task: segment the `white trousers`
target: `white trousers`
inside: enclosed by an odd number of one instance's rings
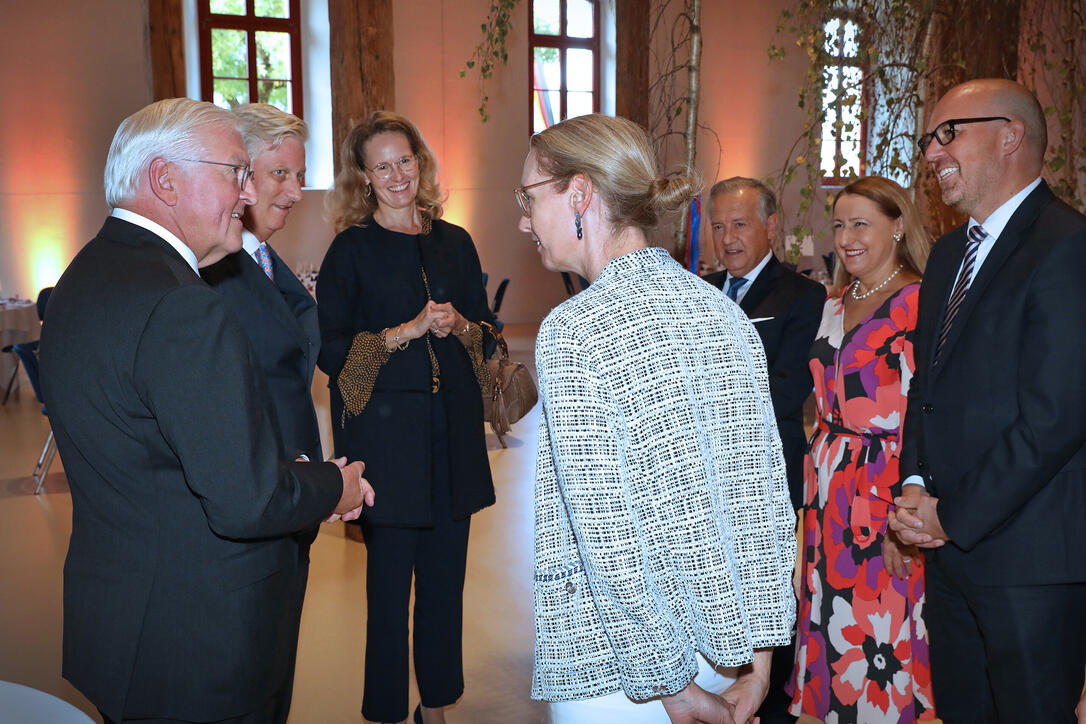
[[[657,698],[642,703],[631,700],[622,690],[610,694],[586,700],[555,702],[549,703],[549,720],[551,724],[669,724],[670,720],[661,702]],[[700,687],[714,694],[722,694],[736,679],[736,670],[732,668],[715,669],[699,652],[698,657],[699,670],[694,680]]]

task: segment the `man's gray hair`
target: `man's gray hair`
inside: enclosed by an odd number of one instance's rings
[[[775,193],[764,183],[755,179],[745,177],[735,176],[718,182],[713,185],[710,192],[710,200],[721,194],[734,192],[747,188],[754,189],[759,193],[758,216],[764,224],[770,216],[778,212],[778,205]]]
[[[258,155],[266,150],[272,150],[280,146],[286,138],[293,137],[303,144],[308,140],[309,134],[307,126],[303,120],[272,105],[260,103],[251,103],[237,106],[232,109],[240,122],[240,129],[251,161],[255,161]]]
[[[238,119],[228,110],[220,108],[210,103],[183,98],[163,99],[144,107],[124,120],[117,129],[109,150],[104,171],[104,184],[107,204],[113,209],[133,199],[138,192],[140,176],[155,158],[161,157],[170,160],[185,158],[200,158],[205,150],[201,135],[204,131],[225,126],[238,131]]]

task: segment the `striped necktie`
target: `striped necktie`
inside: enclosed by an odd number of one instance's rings
[[[737,297],[740,290],[749,280],[743,277],[734,277],[728,280],[728,288],[726,293],[728,297],[737,302]]]
[[[274,279],[273,270],[271,258],[266,244],[262,242],[258,247],[254,253],[254,257],[269,279]]]
[[[962,304],[970,286],[978,251],[981,244],[988,235],[979,224],[969,228],[965,257],[946,310],[936,349],[935,360],[938,360],[939,355],[947,339],[954,320]]]

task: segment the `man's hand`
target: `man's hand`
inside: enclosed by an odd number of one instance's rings
[[[733,716],[736,724],[745,724],[753,720],[756,713],[768,693],[772,652],[773,648],[756,649],[753,663],[740,668],[737,680],[722,695],[723,699],[733,707]]]
[[[894,499],[896,510],[889,511],[889,526],[905,545],[916,545],[922,548],[937,548],[945,544],[949,539],[938,518],[937,509],[938,498],[929,495],[923,486],[915,485],[906,485],[901,496]]]
[[[692,681],[685,688],[673,695],[661,696],[661,701],[667,714],[673,724],[737,724],[738,720],[734,719],[732,705],[720,697],[706,691]]]
[[[340,468],[343,484],[343,493],[332,514],[324,522],[333,522],[339,520],[349,521],[359,518],[364,504],[372,507],[375,497],[375,492],[368,482],[361,476],[366,466],[360,461],[356,461],[348,465],[345,457],[330,460]]]

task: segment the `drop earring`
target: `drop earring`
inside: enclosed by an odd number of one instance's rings
[[[581,217],[580,212],[575,210],[575,221],[576,235],[579,240],[583,239],[583,233]]]

